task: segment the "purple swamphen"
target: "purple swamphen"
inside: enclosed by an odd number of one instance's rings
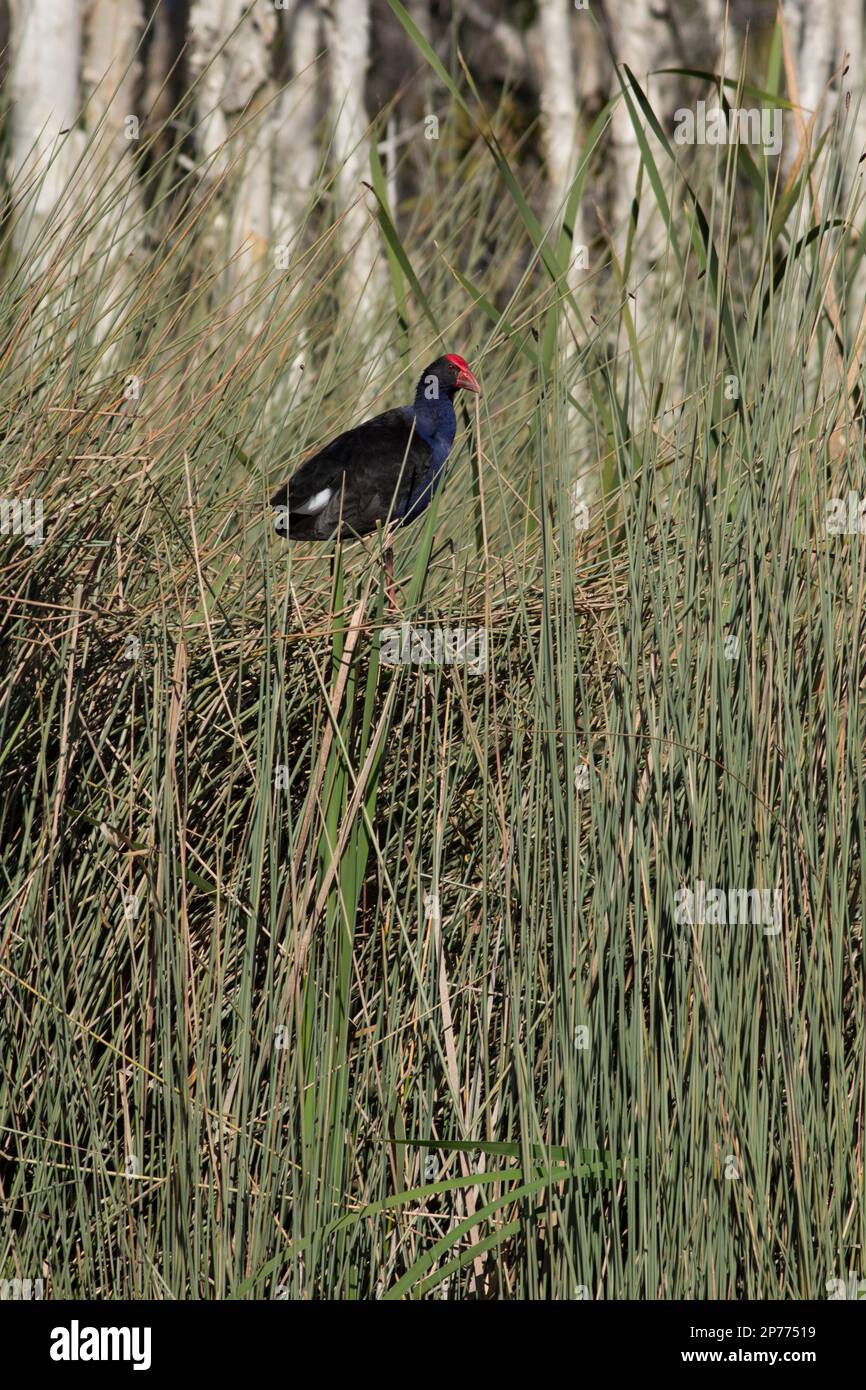
[[[338,436],[319,452],[305,460],[296,473],[271,498],[277,532],[287,539],[308,541],[351,540],[374,531],[380,524],[388,528],[385,556],[389,602],[395,607],[390,529],[415,520],[427,508],[439,485],[458,425],[452,401],[460,388],[480,393],[479,383],[462,356],[444,355],[426,367],[418,383],[413,404],[389,410]]]

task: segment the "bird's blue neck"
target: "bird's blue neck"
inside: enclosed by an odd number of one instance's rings
[[[411,412],[414,417],[415,431],[430,448],[430,458],[426,469],[415,478],[413,487],[401,513],[403,520],[413,520],[425,510],[437,490],[443,474],[443,469],[455,437],[457,423],[451,395],[441,391],[436,399],[427,399],[423,382],[419,386]]]
[[[416,431],[431,448],[436,463],[443,462],[453,443],[456,432],[456,417],[451,396],[442,390],[436,399],[427,399],[423,383],[419,386],[415,399],[413,409]]]

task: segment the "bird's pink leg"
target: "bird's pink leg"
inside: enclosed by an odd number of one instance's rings
[[[393,574],[393,550],[390,544],[386,544],[384,555],[384,560],[386,579],[386,590],[388,598],[388,603],[390,611],[397,611],[398,606],[396,596]]]

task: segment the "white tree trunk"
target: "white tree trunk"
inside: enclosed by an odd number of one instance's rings
[[[648,74],[657,65],[656,58],[666,37],[662,30],[663,21],[654,16],[646,0],[617,0],[609,6],[617,64],[629,66],[645,92],[650,93]],[[616,171],[616,180],[613,206],[614,234],[618,255],[622,260],[628,236],[641,161],[638,139],[624,98],[620,97],[612,115],[612,132]],[[644,225],[644,236],[648,235],[647,225],[652,219],[648,217]],[[630,92],[632,104],[639,112],[634,95]],[[618,81],[614,87],[615,94],[619,89]]]
[[[558,221],[577,163],[578,139],[578,111],[574,65],[572,56],[571,15],[569,0],[539,0],[539,19],[543,57],[540,100],[543,126],[545,159],[549,185],[549,219]]]
[[[842,82],[843,89],[850,93],[850,128],[847,164],[847,178],[853,201],[859,208],[858,219],[861,227],[864,219],[863,199],[865,163],[859,162],[866,151],[866,85],[864,81],[864,64],[866,57],[864,38],[864,0],[840,0],[839,21],[840,50],[843,58],[847,55],[848,71]],[[855,316],[855,324],[862,318],[866,323],[866,268],[861,260],[849,293],[849,305]]]
[[[796,92],[791,94],[802,110],[794,117],[788,119],[782,169],[789,175],[800,153],[808,163],[826,121],[831,114],[834,98],[827,88],[832,68],[837,35],[834,10],[830,0],[782,0],[782,11],[793,53],[796,78]],[[795,234],[801,236],[810,224],[813,213],[810,189],[819,187],[823,180],[828,151],[826,146],[802,199]]]
[[[803,117],[807,126],[812,115],[820,107],[832,69],[836,42],[836,4],[831,0],[783,0],[782,8],[786,21],[790,23],[797,68],[800,104],[804,108]]]
[[[539,26],[542,61],[540,98],[545,159],[548,176],[548,222],[551,245],[557,246],[564,211],[578,163],[579,141],[579,115],[572,45],[572,12],[569,0],[539,0]],[[569,406],[563,410],[565,438],[557,444],[563,455],[563,471],[571,481],[571,494],[577,522],[582,528],[588,506],[597,493],[597,480],[587,470],[590,442],[577,412]],[[560,305],[557,350],[557,365],[565,385],[575,392],[578,386],[567,371],[578,326],[567,301]],[[579,289],[583,248],[582,216],[579,207],[576,212],[572,248],[572,262],[567,271],[567,288],[573,292]]]
[[[291,81],[280,95],[275,122],[274,145],[274,235],[277,240],[291,245],[314,195],[319,158],[316,133],[319,112],[318,95],[320,81],[319,60],[324,41],[319,12],[314,3],[300,3],[293,16],[290,58]]]
[[[16,243],[21,250],[33,249],[47,223],[51,223],[52,233],[58,232],[59,203],[81,152],[81,139],[75,128],[80,111],[79,72],[81,45],[81,18],[78,0],[10,0],[10,58],[9,81],[12,115],[12,176],[29,176],[33,186],[32,196],[21,209],[16,230]],[[54,249],[47,244],[33,263],[34,273]]]
[[[90,210],[98,216],[89,244],[89,252],[97,258],[92,270],[98,281],[96,292],[105,310],[96,317],[95,330],[100,339],[106,336],[114,320],[125,308],[124,286],[132,282],[131,260],[140,231],[141,199],[133,156],[139,137],[137,106],[141,69],[137,51],[144,23],[140,0],[84,0],[82,82],[85,100],[85,127],[89,141],[82,183]]]
[[[334,136],[335,190],[340,210],[344,212],[343,229],[345,250],[348,254],[343,283],[346,304],[357,330],[366,332],[375,320],[383,287],[375,230],[371,224],[371,209],[363,183],[369,181],[368,124],[364,96],[364,89],[369,57],[369,0],[333,0],[326,21],[330,67],[330,88]]]
[[[314,0],[301,0],[290,19],[290,81],[281,92],[275,107],[273,128],[272,240],[277,274],[290,276],[290,295],[286,302],[286,313],[305,289],[295,256],[304,251],[303,233],[309,214],[318,200],[317,180],[320,160],[320,146],[316,136],[320,113],[321,63],[324,39],[320,15]],[[307,346],[306,316],[301,315],[292,338],[298,347],[272,390],[267,407],[279,419],[290,401],[305,393],[311,374],[304,374]]]
[[[226,282],[243,300],[249,288],[249,278],[260,269],[270,251],[271,225],[273,118],[271,70],[271,47],[277,33],[277,16],[270,0],[193,0],[189,15],[189,72],[195,84],[197,115],[196,138],[203,161],[202,173],[206,180],[225,180],[228,209],[217,220],[217,229],[225,232]]]
[[[813,167],[791,235],[799,237],[824,214],[848,215],[850,199],[855,207],[859,231],[863,224],[863,166],[860,161],[866,146],[866,106],[863,68],[864,28],[864,0],[782,0],[787,42],[786,48],[792,93],[802,109],[786,122],[783,166],[787,176],[794,170],[798,156],[809,162],[824,130],[836,116],[844,146],[839,153],[844,160],[842,200],[834,209],[828,205],[832,193],[828,179],[836,155],[827,142]],[[850,331],[856,342],[866,327],[866,310],[862,309],[866,286],[866,275],[861,262],[848,289],[848,310],[852,317]],[[825,390],[834,390],[836,373],[842,368],[838,359],[821,363],[811,358],[806,381],[813,390],[821,379]],[[828,286],[827,308],[832,320],[841,322],[842,306],[837,303],[832,283]],[[848,71],[842,74],[847,55]]]
[[[812,150],[836,112],[839,92],[850,93],[850,141],[846,174],[849,187],[861,176],[859,161],[866,147],[866,101],[864,97],[864,0],[783,0],[782,8],[793,58],[799,103],[802,109],[799,119],[789,120],[783,161],[786,172],[790,171],[800,150],[800,134],[811,127],[809,145]],[[812,183],[817,189],[823,177],[829,152],[826,146],[813,174]],[[798,232],[802,233],[808,223],[810,202],[807,197],[802,210]],[[848,72],[841,76],[847,54]]]
[[[141,71],[137,54],[144,18],[140,0],[84,0],[84,53],[82,74],[87,101],[86,112],[88,130],[115,156],[130,148],[131,143],[125,122],[137,109],[137,92]]]

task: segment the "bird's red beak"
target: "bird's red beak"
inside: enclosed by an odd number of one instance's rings
[[[481,388],[477,379],[468,367],[461,367],[458,372],[455,385],[458,389],[462,388],[478,394],[481,394]]]

